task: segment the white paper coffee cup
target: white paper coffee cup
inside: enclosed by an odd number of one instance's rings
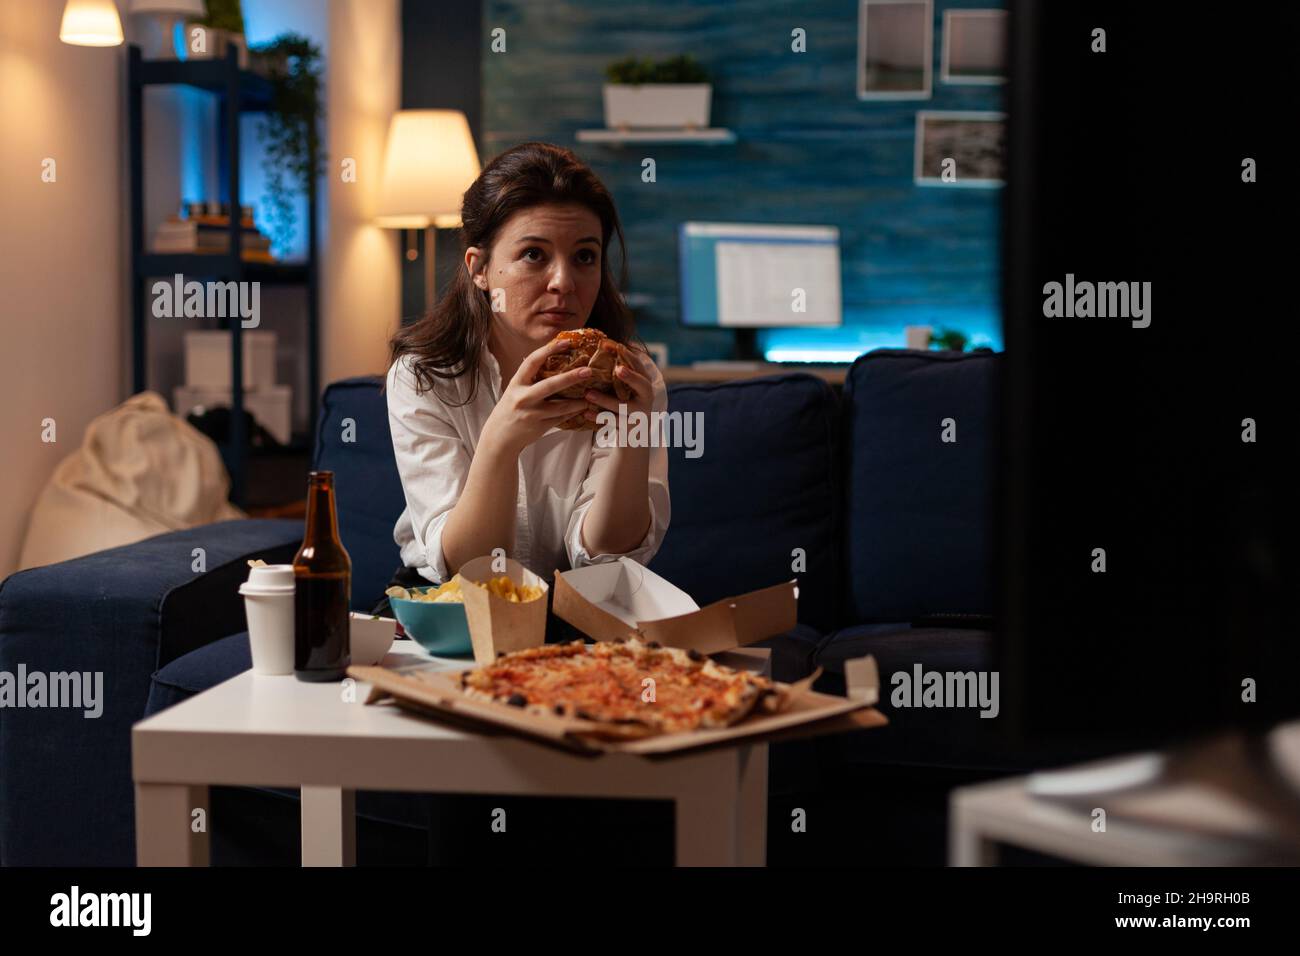
[[[250,569],[249,579],[238,589],[244,597],[253,669],[255,673],[269,675],[287,675],[294,671],[294,601],[295,585],[292,565],[269,565]]]

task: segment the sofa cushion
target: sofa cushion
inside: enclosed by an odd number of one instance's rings
[[[837,401],[823,380],[804,374],[789,374],[718,385],[678,385],[669,389],[669,411],[702,415],[704,439],[700,456],[687,459],[684,448],[669,448],[669,482],[673,509],[668,532],[649,568],[687,591],[700,604],[798,577],[800,588],[798,620],[823,631],[835,626],[839,572],[839,496],[836,461]],[[803,549],[806,570],[792,570],[795,548]]]
[[[888,695],[890,675],[897,671],[910,671],[916,662],[931,670],[989,670],[993,665],[992,633],[971,629],[914,627],[903,622],[853,626],[833,632],[823,638],[813,655],[813,663],[824,668],[827,674],[840,676],[839,692],[843,692],[842,676],[844,661],[868,654],[875,656],[881,674],[882,700]]]
[[[798,624],[793,630],[756,642],[750,646],[768,648],[771,652],[771,676],[778,681],[790,683],[808,676],[814,669],[814,654],[824,638],[819,631],[805,624]]]
[[[154,673],[145,710],[146,717],[159,712],[250,669],[252,665],[248,633],[243,631],[215,641],[197,649],[171,662]]]
[[[315,469],[334,471],[340,536],[352,562],[352,609],[369,612],[381,598],[402,558],[393,536],[394,525],[406,505],[390,435],[386,400],[380,390],[383,380],[375,375],[342,380],[329,386],[322,397],[314,457]]]
[[[996,423],[995,397],[997,354],[876,350],[858,358],[847,375],[844,396],[847,518],[844,586],[848,604],[846,624],[974,615],[987,618],[993,614],[992,563],[992,445]],[[944,427],[950,418],[953,441],[945,441]]]

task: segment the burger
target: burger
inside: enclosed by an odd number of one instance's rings
[[[582,399],[588,389],[614,395],[619,401],[627,401],[632,395],[632,391],[624,382],[614,376],[615,366],[621,364],[633,367],[628,350],[624,345],[609,338],[602,332],[592,327],[559,332],[555,339],[570,342],[570,349],[548,356],[537,376],[535,383],[584,366],[591,368],[592,374],[588,379],[556,393],[553,399]],[[558,428],[597,430],[599,426],[585,417],[584,411],[558,424]],[[589,408],[600,411],[598,406],[588,402]]]

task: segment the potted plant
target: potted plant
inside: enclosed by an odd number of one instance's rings
[[[280,249],[286,248],[294,236],[296,200],[304,194],[313,195],[310,186],[323,174],[325,158],[320,126],[324,111],[322,55],[320,49],[304,36],[287,32],[253,51],[266,70],[272,89],[271,106],[259,128],[259,136],[264,148],[269,231]]]
[[[956,351],[960,352],[965,350],[968,343],[968,339],[965,333],[954,329],[942,328],[930,334],[930,346],[936,346],[942,350]]]
[[[610,64],[605,71],[607,81],[603,89],[606,127],[620,129],[687,129],[708,128],[710,119],[711,87],[707,73],[688,53],[657,62],[631,57]]]

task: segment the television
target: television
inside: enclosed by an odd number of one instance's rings
[[[1194,19],[1151,5],[1106,5],[1105,15],[1063,4],[1016,4],[1010,9],[1007,186],[1004,197],[1004,367],[998,459],[999,603],[996,645],[1004,716],[1015,740],[1096,755],[1154,747],[1183,747],[1225,732],[1259,743],[1269,729],[1300,714],[1300,547],[1294,534],[1297,483],[1288,452],[1296,445],[1290,328],[1295,312],[1281,297],[1294,272],[1285,238],[1295,201],[1288,171],[1278,167],[1252,181],[1250,163],[1279,157],[1285,89],[1269,80],[1273,59],[1259,49],[1258,25],[1248,17],[1219,17],[1213,40],[1215,81],[1174,90],[1170,79],[1186,75],[1188,53],[1204,40]],[[1096,52],[1097,27],[1104,26],[1109,51]]]

